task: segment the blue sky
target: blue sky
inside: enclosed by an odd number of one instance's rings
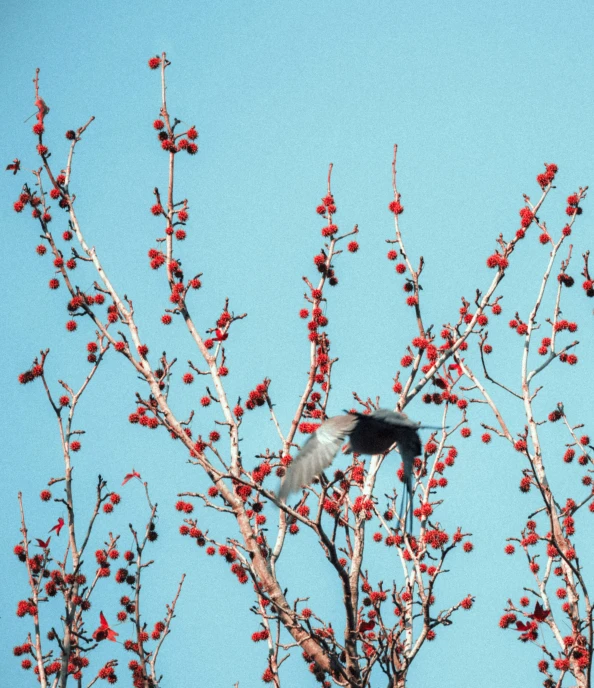
[[[341,358],[333,374],[332,414],[350,405],[352,390],[394,404],[391,382],[414,326],[392,266],[384,257],[392,235],[390,167],[393,143],[399,144],[399,185],[405,209],[401,225],[411,257],[425,256],[424,293],[427,320],[438,326],[456,317],[462,294],[469,298],[491,278],[484,264],[500,231],[511,237],[524,192],[537,198],[536,176],[545,161],[559,165],[558,183],[543,212],[551,229],[562,227],[565,196],[594,180],[592,114],[594,8],[587,2],[343,2],[107,3],[94,5],[33,3],[25,15],[21,3],[8,0],[3,8],[0,161],[21,158],[25,172],[37,164],[28,116],[34,112],[32,78],[40,66],[42,94],[52,110],[45,121],[55,160],[66,153],[63,132],[96,116],[76,154],[74,174],[78,211],[88,243],[95,245],[116,288],[133,297],[140,325],[153,350],[173,351],[181,362],[196,356],[182,327],[165,330],[158,321],[166,302],[162,276],[149,270],[146,255],[160,229],[150,214],[153,187],[166,184],[166,162],[150,127],[159,110],[159,78],[145,66],[147,58],[165,49],[170,60],[168,99],[171,113],[200,130],[200,154],[177,163],[177,193],[192,204],[184,261],[205,275],[195,307],[204,330],[230,297],[232,310],[250,313],[236,328],[229,346],[231,396],[244,395],[267,375],[281,421],[286,428],[306,378],[308,352],[300,319],[304,275],[313,276],[312,259],[321,244],[315,206],[324,193],[328,164],[334,162],[333,187],[341,230],[359,224],[360,253],[339,257],[339,283],[328,305],[333,353]],[[98,471],[115,486],[133,465],[140,470],[160,508],[160,539],[153,549],[156,564],[147,576],[148,608],[155,618],[174,594],[180,572],[189,574],[177,618],[162,655],[163,686],[194,685],[193,675],[214,686],[259,686],[266,651],[249,640],[258,623],[248,610],[251,599],[232,581],[221,561],[208,561],[176,535],[175,494],[206,484],[168,437],[129,426],[137,382],[123,362],[110,356],[81,403],[79,423],[87,432],[76,468],[80,504],[92,493]],[[26,592],[23,570],[10,552],[19,538],[16,492],[23,489],[31,534],[42,536],[58,515],[58,505],[40,505],[37,494],[62,467],[56,425],[39,386],[19,387],[17,377],[41,348],[50,347],[49,376],[80,384],[86,369],[84,346],[92,334],[86,325],[72,335],[65,333],[64,293],[49,292],[50,263],[35,256],[36,233],[30,220],[11,211],[26,174],[0,176],[0,214],[5,260],[0,276],[6,402],[2,416],[4,525],[1,536],[3,590],[0,646],[3,650],[23,640],[23,622],[14,616],[14,605]],[[536,685],[539,653],[496,627],[505,602],[530,582],[522,562],[502,555],[506,537],[516,535],[537,498],[520,496],[518,456],[496,441],[487,448],[474,439],[459,443],[460,457],[450,478],[442,523],[474,532],[475,553],[455,556],[437,594],[445,607],[472,592],[478,601],[419,654],[410,673],[411,686],[440,681],[445,685],[473,685],[488,675],[493,685]],[[521,348],[504,323],[517,310],[528,313],[548,252],[534,240],[523,244],[503,285],[505,318],[493,332],[493,366],[502,379],[517,383]],[[546,371],[541,413],[563,400],[575,423],[591,420],[582,381],[593,378],[591,306],[577,287],[566,295],[564,314],[580,323],[579,366]],[[337,602],[334,576],[317,550],[304,539],[291,541],[281,573],[295,596],[311,593],[316,609],[331,617]],[[579,469],[560,465],[564,436],[548,428],[552,478],[562,497],[578,494]],[[129,519],[141,526],[147,513],[137,484],[122,489],[123,505],[97,531],[126,531]],[[262,410],[243,426],[245,456],[275,445],[274,430]],[[589,202],[576,230],[572,275],[579,281],[579,258],[593,236]],[[288,663],[282,686],[316,685],[297,660]],[[177,389],[175,402],[181,416],[196,403],[195,389]],[[9,684],[24,680],[16,659],[2,661]],[[439,416],[416,401],[409,414],[434,424]],[[517,433],[523,426],[522,410],[501,399]],[[388,559],[369,548],[385,581],[393,576]],[[226,531],[208,511],[200,520],[220,536]],[[81,287],[94,280],[81,270]]]

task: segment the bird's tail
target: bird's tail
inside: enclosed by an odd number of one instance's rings
[[[401,523],[404,521],[408,520],[408,525],[407,534],[411,536],[413,525],[413,498],[412,479],[412,475],[409,475],[404,485],[399,517]]]

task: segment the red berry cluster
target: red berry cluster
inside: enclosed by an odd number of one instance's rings
[[[219,546],[219,555],[225,558],[228,563],[232,563],[231,569],[231,573],[233,573],[241,584],[247,583],[248,577],[242,565],[237,562],[238,557],[237,553],[234,549],[224,545]]]
[[[558,282],[562,285],[568,288],[571,288],[574,284],[575,283],[574,278],[564,272],[561,272],[557,277]]]
[[[543,190],[552,184],[553,181],[558,170],[557,164],[549,164],[545,163],[545,173],[537,174],[536,180]]]
[[[521,218],[521,227],[525,229],[528,228],[534,219],[534,212],[528,207],[526,206],[520,209],[519,214]]]
[[[118,680],[115,671],[114,667],[110,665],[106,665],[100,669],[98,673],[98,677],[106,681],[111,684],[115,684]]]
[[[38,364],[34,364],[31,369],[19,374],[18,379],[19,383],[24,385],[29,383],[39,377],[43,374],[43,367]]]
[[[206,543],[206,539],[203,532],[197,526],[197,521],[187,521],[188,525],[184,525],[180,526],[179,531],[182,536],[186,536],[188,535],[192,538],[196,540],[196,544],[200,547],[204,547]],[[185,511],[182,507],[181,511]]]
[[[584,281],[582,286],[587,296],[591,298],[594,297],[594,282],[588,275],[587,279]]]
[[[332,216],[336,211],[336,207],[334,199],[332,194],[328,193],[325,197],[321,199],[321,204],[317,206],[316,211],[319,215],[326,217]]]
[[[166,128],[165,122],[157,118],[153,123],[153,128],[158,132],[157,137],[160,142],[162,149],[174,154],[180,151],[184,150],[190,155],[195,155],[198,151],[198,145],[194,142],[198,137],[198,133],[194,125],[184,133],[180,134],[175,134],[174,130],[175,124],[173,128]],[[178,219],[182,222],[186,222],[179,214],[184,212],[187,220],[187,214],[185,210],[178,211]]]
[[[404,209],[402,205],[400,203],[399,199],[397,200],[393,200],[393,201],[389,203],[388,207],[391,212],[395,215],[397,216],[403,213]]]
[[[268,630],[264,629],[264,630],[257,632],[253,633],[251,637],[252,641],[255,642],[259,642],[268,639],[270,634]]]
[[[563,363],[567,363],[570,365],[576,365],[578,361],[578,357],[574,354],[568,354],[564,352],[559,355],[559,361]]]
[[[103,509],[104,513],[111,513],[116,505],[120,503],[121,499],[120,495],[116,493],[111,493],[109,497],[109,501],[103,504]]]
[[[256,388],[249,392],[248,398],[244,405],[247,410],[253,410],[257,406],[263,406],[266,402],[268,394],[268,388],[270,381],[266,379],[261,383],[256,386]]]
[[[493,268],[497,267],[501,271],[508,267],[509,263],[507,259],[496,251],[495,253],[488,257],[486,263],[488,268]]]
[[[302,422],[299,425],[299,432],[303,434],[312,434],[320,427],[320,423]]]
[[[528,325],[522,321],[519,317],[510,320],[508,324],[511,329],[515,329],[517,333],[521,336],[527,335],[528,329]]]
[[[581,201],[579,194],[573,194],[567,197],[567,201],[566,214],[571,217],[577,215],[582,215],[582,209],[579,205],[580,199]]]
[[[162,621],[159,621],[155,623],[153,630],[151,634],[151,638],[156,641],[160,639],[162,634],[165,630],[166,626],[165,625]]]
[[[569,321],[565,319],[563,319],[556,322],[554,326],[555,331],[558,332],[566,330],[571,333],[575,333],[577,331],[578,327],[577,323]]]
[[[444,547],[449,541],[449,537],[447,533],[438,529],[429,529],[425,531],[423,538],[425,543],[432,547],[434,549],[440,549]]]
[[[188,502],[182,501],[184,500],[179,500],[178,502],[177,500],[175,507],[177,511],[183,512],[188,514],[193,512],[194,508],[192,504]]]
[[[22,600],[18,602],[17,607],[16,615],[21,618],[27,615],[35,616],[37,613],[37,607],[33,603],[28,600]]]
[[[148,427],[150,429],[156,429],[159,425],[159,421],[157,417],[147,414],[147,410],[145,407],[139,406],[135,412],[129,415],[128,421],[133,424],[138,424],[144,427]]]
[[[257,466],[252,472],[252,480],[260,485],[264,480],[272,471],[270,463],[266,461]]]
[[[162,251],[152,248],[148,252],[148,256],[150,259],[150,267],[155,270],[162,266],[166,262],[166,258]]]
[[[43,225],[51,222],[51,215],[48,213],[42,213],[39,207],[42,203],[42,199],[34,193],[32,195],[29,191],[28,188],[19,195],[19,199],[12,205],[16,213],[21,213],[27,204],[30,204],[32,208],[32,217],[35,219],[40,219]]]
[[[548,414],[548,420],[551,422],[555,422],[559,420],[563,417],[563,414],[560,409],[555,409],[555,410]]]

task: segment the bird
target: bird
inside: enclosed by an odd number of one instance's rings
[[[395,442],[402,458],[404,469],[405,494],[401,506],[401,518],[407,496],[407,509],[412,529],[412,471],[414,458],[421,453],[421,443],[418,430],[424,427],[408,418],[405,414],[385,409],[378,409],[368,414],[350,412],[329,418],[320,425],[314,434],[310,436],[294,460],[289,466],[279,491],[279,499],[286,501],[288,495],[299,490],[302,485],[307,485],[326,468],[330,466],[346,438],[350,438],[346,450],[361,454],[382,454],[388,451]]]

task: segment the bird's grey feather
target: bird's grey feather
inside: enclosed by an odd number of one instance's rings
[[[395,443],[402,458],[403,466],[405,492],[401,512],[407,498],[407,513],[412,520],[412,483],[414,458],[420,454],[422,449],[418,431],[421,426],[401,413],[384,409],[379,409],[369,414],[351,413],[327,419],[307,441],[287,471],[279,493],[280,499],[285,499],[289,494],[298,490],[301,486],[310,484],[312,480],[331,464],[345,439],[349,437],[350,450],[360,454],[381,454],[387,452]]]
[[[420,424],[410,419],[404,414],[399,412],[386,409],[379,409],[364,417],[369,417],[386,423],[390,425],[394,425],[400,427],[406,427],[414,429],[420,427]]]
[[[297,456],[288,468],[285,478],[280,488],[279,497],[284,500],[291,493],[298,491],[302,485],[309,485],[314,478],[323,472],[333,461],[342,444],[357,422],[357,417],[350,415],[332,417],[324,422],[314,434],[310,436]]]

